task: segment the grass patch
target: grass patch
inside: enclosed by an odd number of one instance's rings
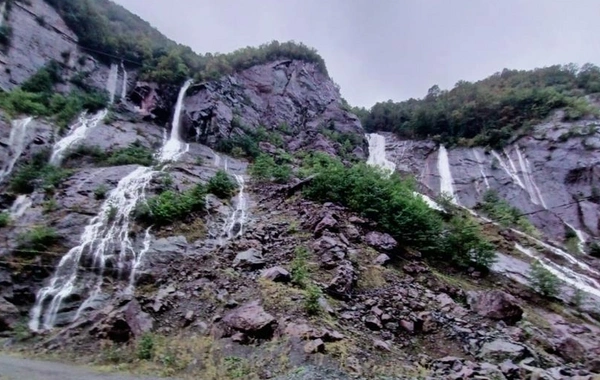
[[[162,226],[172,224],[177,221],[182,221],[188,218],[194,213],[204,210],[205,204],[206,189],[203,185],[199,184],[194,187],[181,193],[175,191],[169,190],[162,193],[149,199],[145,202],[138,204],[135,211],[135,216],[137,220],[148,225],[155,225]]]
[[[17,250],[20,256],[30,256],[45,252],[50,247],[59,241],[60,237],[54,229],[46,226],[35,226],[29,230],[18,235],[17,238],[18,245]]]

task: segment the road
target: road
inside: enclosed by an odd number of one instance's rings
[[[103,380],[158,380],[158,378],[141,377],[119,374],[98,373],[88,368],[53,362],[25,359],[2,355],[0,355],[0,380]]]

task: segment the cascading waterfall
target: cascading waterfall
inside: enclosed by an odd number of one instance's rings
[[[365,135],[367,139],[369,146],[369,154],[367,164],[373,166],[378,167],[382,169],[390,174],[394,172],[396,167],[395,162],[389,161],[386,157],[386,145],[385,136],[374,133]]]
[[[121,63],[121,68],[123,73],[123,77],[121,93],[121,102],[125,102],[127,94],[128,78],[128,74],[124,65],[122,61]]]
[[[30,208],[32,204],[32,200],[30,199],[28,195],[19,195],[12,205],[9,210],[9,214],[12,221],[17,220],[23,216],[26,211]]]
[[[110,69],[106,85],[106,89],[109,94],[109,102],[111,105],[114,101],[115,96],[117,88],[118,72],[118,68],[120,67],[116,64],[112,62]]]
[[[3,1],[1,5],[0,3],[0,27],[4,24],[5,20],[6,12],[6,8],[8,1]]]
[[[59,166],[64,156],[66,150],[82,139],[84,139],[89,131],[97,126],[99,122],[103,120],[106,117],[108,110],[104,109],[89,117],[85,112],[79,116],[78,120],[71,128],[69,133],[63,138],[54,144],[53,151],[50,161],[51,164]]]
[[[246,214],[248,205],[247,202],[247,198],[245,194],[245,181],[243,175],[231,173],[238,184],[238,194],[235,201],[235,208],[228,217],[223,227],[223,231],[222,235],[225,239],[224,242],[221,238],[221,245],[226,241],[242,236],[244,231],[244,226],[246,222],[247,216]],[[214,162],[214,166],[220,166],[221,160],[220,156],[213,152],[215,157]],[[228,171],[228,160],[226,156],[224,160],[224,167],[225,171]]]
[[[454,187],[454,183],[451,172],[450,167],[447,149],[441,144],[438,153],[438,159],[437,166],[438,172],[440,176],[440,193],[444,193],[450,196],[453,203],[458,204],[458,199],[455,193]]]
[[[484,161],[480,155],[479,151],[475,149],[472,150],[476,162],[477,162],[481,176],[485,184],[486,188],[486,189],[490,189],[490,185],[483,165]]]
[[[39,291],[32,311],[29,325],[32,330],[51,329],[55,325],[64,300],[79,288],[85,290],[89,295],[76,312],[74,321],[101,299],[102,293],[103,276],[107,268],[117,271],[119,278],[128,277],[128,286],[125,291],[130,293],[134,288],[136,272],[142,262],[144,254],[149,250],[151,241],[150,229],[146,230],[141,250],[137,250],[129,234],[129,230],[131,213],[139,202],[145,200],[145,189],[156,172],[152,168],[139,167],[120,180],[115,189],[110,192],[98,215],[92,219],[85,228],[78,245],[65,254],[58,265],[49,285]],[[180,140],[179,124],[185,92],[191,83],[188,81],[181,89],[175,109],[170,138],[164,142],[163,148],[157,155],[161,163],[175,160],[188,150],[189,146]],[[89,259],[96,274],[86,279],[81,274],[81,264],[84,257]],[[126,270],[130,271],[126,277]]]
[[[517,145],[516,151],[519,163],[520,170],[523,176],[525,188],[534,204],[540,205],[546,209],[548,208],[537,185],[533,177],[528,159],[523,156],[521,150]]]
[[[542,258],[535,254],[529,249],[522,246],[516,243],[515,248],[522,253],[536,260],[546,269],[562,281],[584,292],[600,297],[600,284],[595,280],[589,277],[573,271],[568,268],[563,267]]]
[[[12,121],[12,125],[8,143],[10,154],[9,160],[4,164],[0,170],[0,183],[11,173],[14,167],[24,150],[27,143],[26,139],[27,135],[27,128],[33,119],[30,117]]]
[[[576,235],[578,242],[577,246],[579,251],[583,254],[586,254],[585,249],[585,244],[587,240],[586,234],[582,231],[576,228],[570,224],[566,222],[565,221],[565,225],[569,228],[573,230]]]

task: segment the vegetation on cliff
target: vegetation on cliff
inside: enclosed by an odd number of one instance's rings
[[[108,60],[115,57],[123,58],[134,64],[142,66],[142,78],[160,83],[179,83],[191,76],[195,76],[197,80],[210,79],[217,79],[221,76],[259,64],[281,59],[297,59],[315,63],[320,72],[327,75],[326,63],[315,50],[301,43],[273,41],[258,47],[246,47],[227,54],[197,54],[188,47],[171,41],[148,23],[119,5],[107,0],[44,0],[55,8],[69,26],[78,36],[80,45],[91,53]]]
[[[579,69],[573,65],[558,65],[531,70],[504,70],[478,82],[459,81],[452,90],[442,90],[436,85],[430,88],[424,99],[411,99],[401,102],[388,101],[375,104],[369,111],[362,109],[354,109],[355,113],[362,119],[363,125],[368,131],[390,131],[406,138],[434,138],[444,143],[501,146],[512,137],[517,130],[529,127],[545,118],[553,111],[561,108],[565,110],[564,119],[575,120],[595,112],[584,97],[588,94],[600,92],[600,67],[587,63]]]

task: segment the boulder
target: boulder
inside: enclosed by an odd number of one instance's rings
[[[520,320],[524,310],[518,305],[518,301],[512,296],[500,290],[495,290],[493,291],[473,291],[467,292],[467,302],[471,309],[480,315],[491,319],[500,320],[510,323],[514,323]]]
[[[570,336],[565,338],[558,343],[555,348],[556,353],[561,357],[570,362],[584,362],[585,358],[586,351],[583,345],[577,340]]]
[[[377,250],[384,251],[390,251],[396,248],[398,245],[397,241],[390,235],[386,233],[382,233],[374,231],[368,233],[365,237],[365,242],[370,246]]]
[[[254,337],[261,338],[270,338],[277,326],[277,322],[276,319],[265,311],[258,301],[253,301],[238,308],[232,311],[223,317],[223,322],[227,327]]]
[[[332,231],[337,231],[337,227],[338,223],[336,219],[331,214],[327,214],[316,226],[314,230],[315,237],[316,236],[321,236],[323,232],[327,230]]]
[[[390,257],[386,254],[381,254],[375,259],[373,263],[376,265],[380,265],[383,266],[387,264],[390,260]]]
[[[234,260],[233,267],[239,267],[247,269],[255,269],[263,267],[266,264],[262,256],[262,253],[256,249],[252,248],[245,251],[239,252],[236,256]]]
[[[291,279],[291,274],[285,269],[281,267],[277,266],[277,267],[268,268],[262,272],[261,277],[269,280],[275,282],[289,282]]]
[[[12,330],[15,325],[19,321],[20,317],[19,311],[17,307],[11,303],[7,301],[2,297],[0,297],[0,332],[8,331]]]
[[[336,268],[336,273],[334,277],[330,282],[327,288],[327,292],[333,296],[339,298],[344,298],[348,296],[351,292],[355,281],[354,274],[354,270],[352,265],[349,261],[345,261]]]
[[[309,341],[305,344],[304,349],[305,353],[310,354],[322,352],[325,350],[325,345],[322,339],[316,339],[314,340]]]
[[[105,309],[107,313],[105,317],[100,319],[98,323],[91,328],[90,334],[101,339],[107,339],[119,343],[124,343],[139,337],[153,329],[154,321],[150,315],[142,310],[138,300],[132,299],[116,310],[111,305]],[[104,310],[100,312],[101,316],[105,311]]]
[[[524,345],[517,344],[501,339],[496,339],[496,340],[486,343],[482,346],[479,355],[481,358],[499,363],[508,360],[516,362],[525,358],[531,356],[529,351]]]
[[[384,351],[391,351],[390,345],[386,342],[381,340],[376,339],[373,341],[373,345],[376,349]]]

